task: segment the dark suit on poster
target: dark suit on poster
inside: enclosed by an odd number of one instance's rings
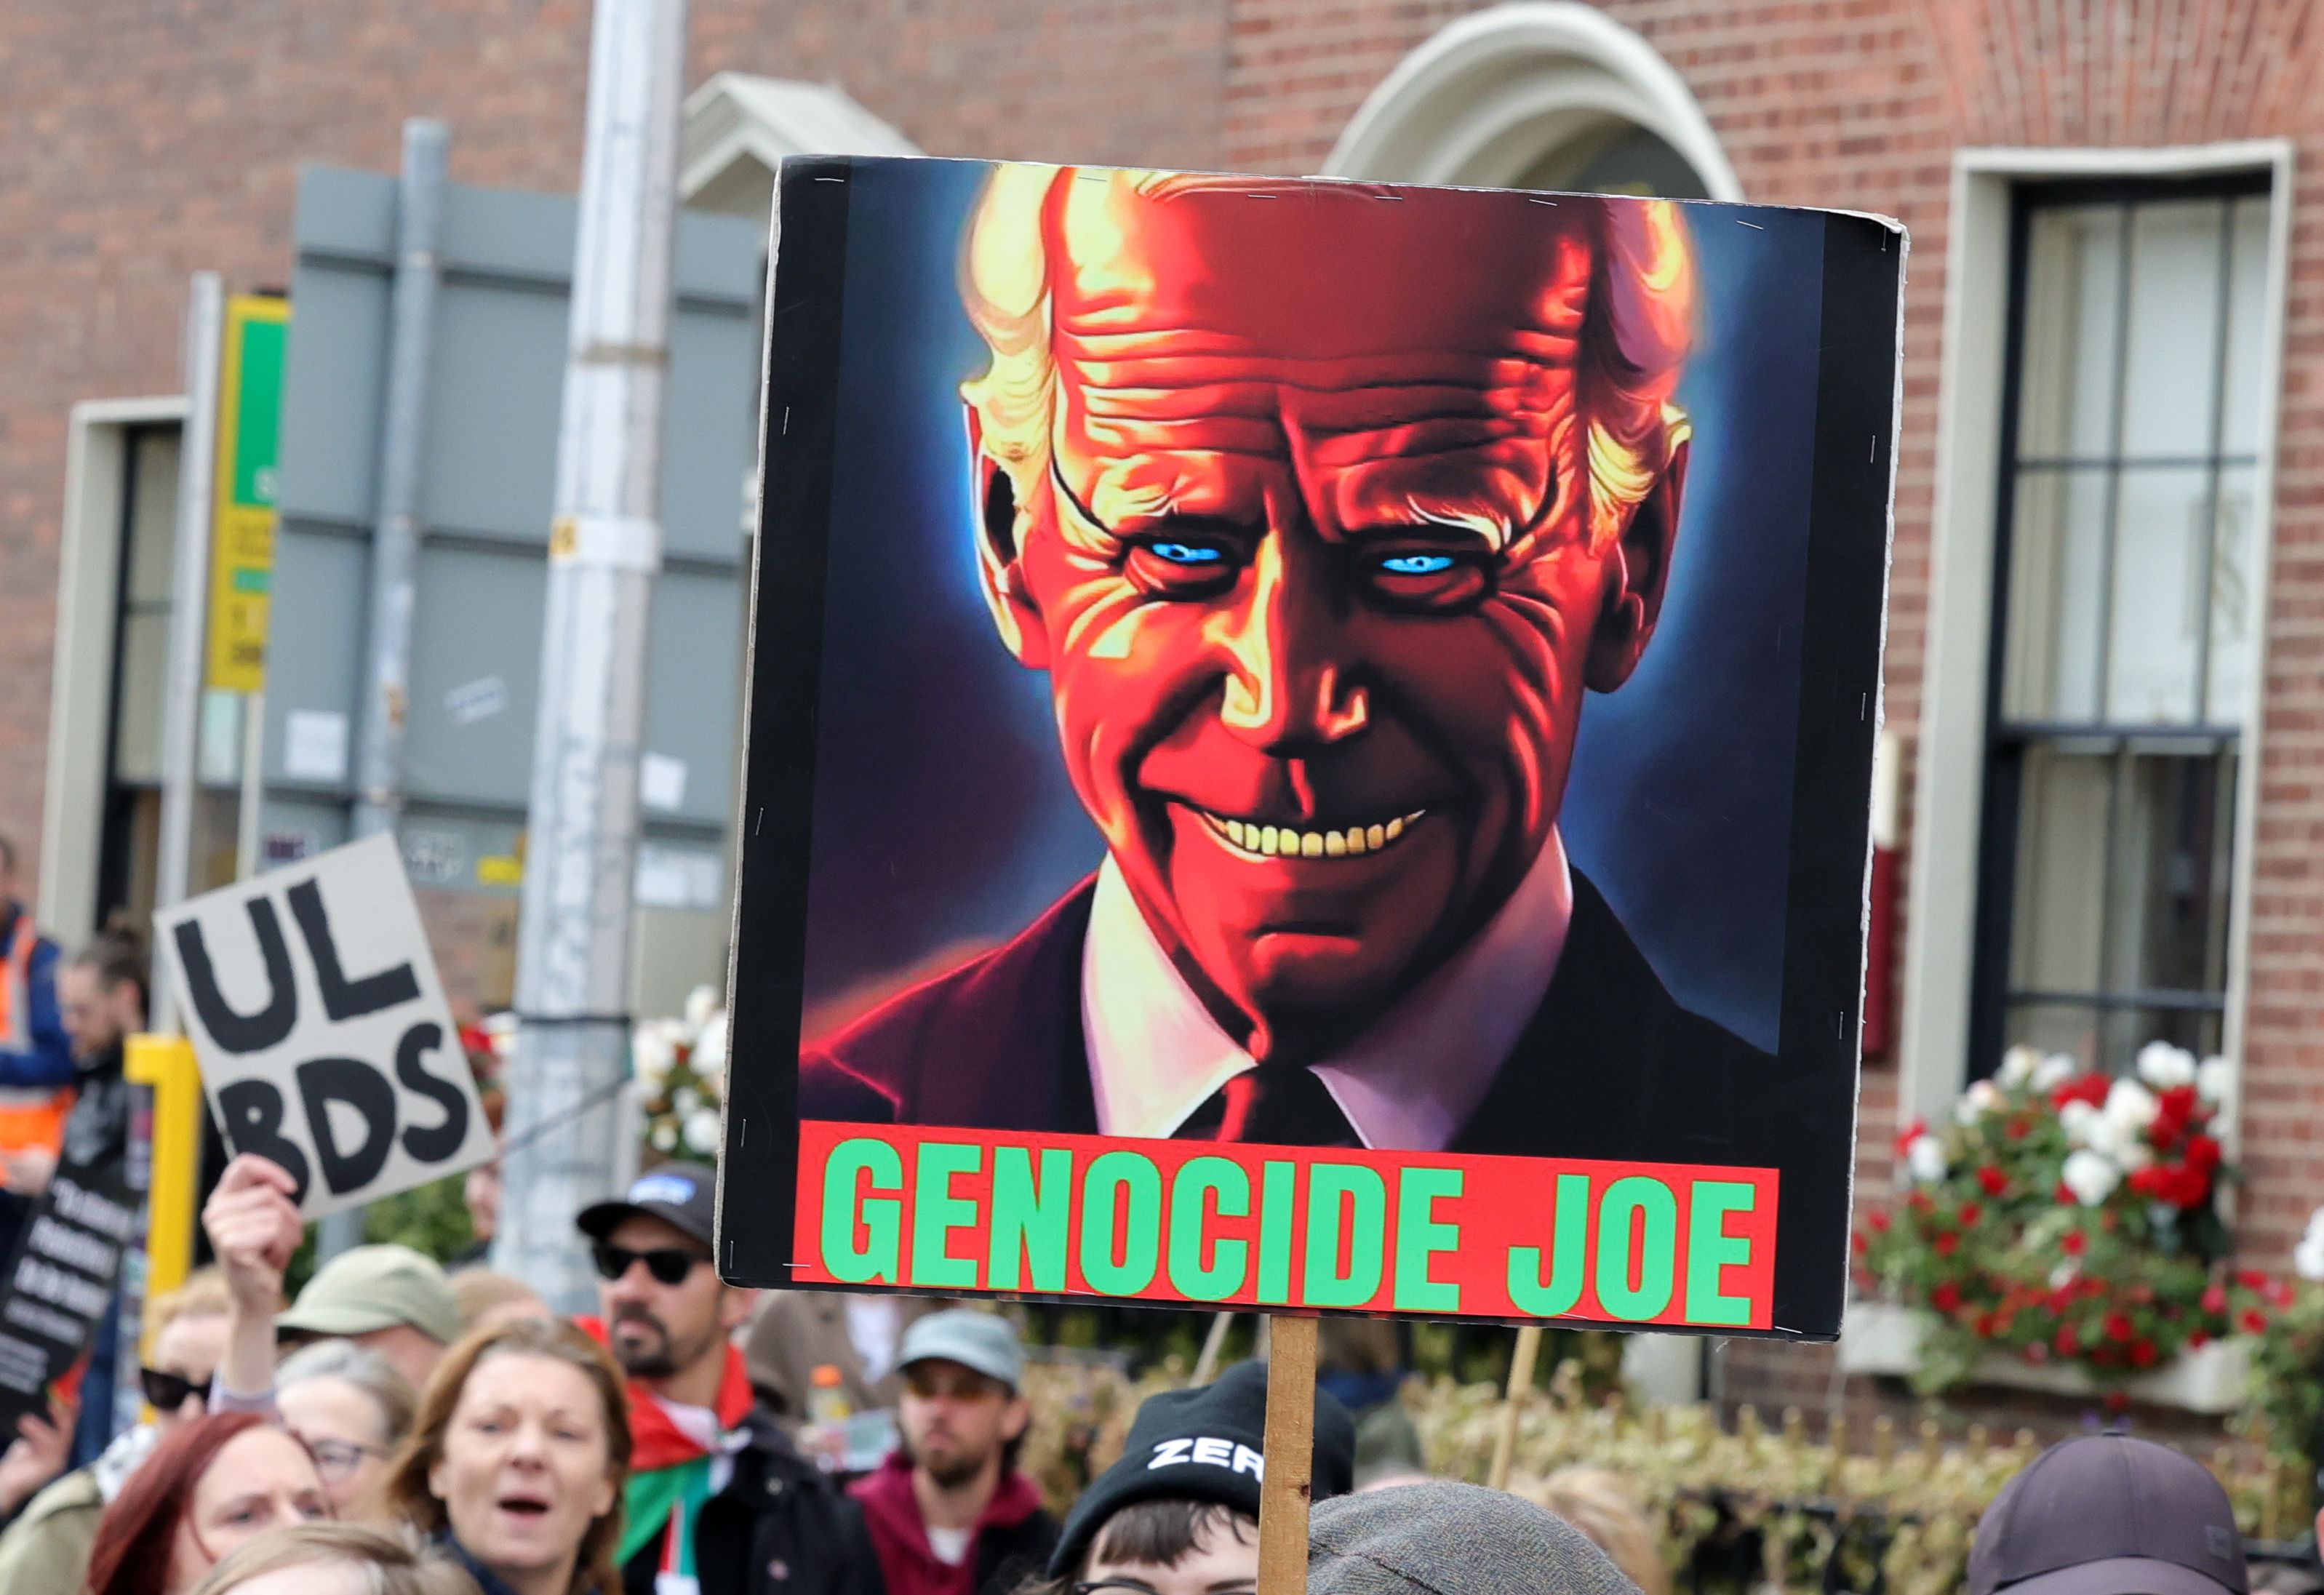
[[[1782,1124],[1775,1058],[1676,1003],[1594,886],[1576,871],[1572,924],[1550,987],[1480,1104],[1447,1149],[1454,1152],[1766,1166],[1769,1130]],[[1091,1134],[1099,1132],[1080,1008],[1083,953],[1093,886],[1086,881],[1009,943],[898,997],[801,1054],[800,1114],[811,1120]]]

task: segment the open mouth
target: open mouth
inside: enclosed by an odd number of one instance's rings
[[[502,1512],[530,1518],[545,1517],[549,1509],[549,1503],[540,1498],[525,1495],[510,1495],[500,1498],[495,1504]]]
[[[1339,859],[1367,856],[1394,844],[1429,812],[1423,808],[1380,822],[1339,828],[1300,828],[1235,818],[1197,809],[1204,823],[1233,850],[1252,858]]]

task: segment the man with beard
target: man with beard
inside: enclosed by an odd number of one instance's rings
[[[854,1505],[792,1447],[771,1415],[756,1402],[742,1354],[730,1337],[750,1317],[754,1292],[726,1286],[713,1266],[715,1172],[700,1166],[670,1163],[634,1180],[623,1199],[596,1203],[577,1215],[599,1274],[602,1319],[582,1319],[580,1326],[608,1346],[628,1377],[632,1452],[619,1554],[627,1595],[873,1595],[880,1588],[872,1549]]]
[[[862,1505],[890,1595],[1004,1595],[1045,1564],[1058,1532],[1033,1482],[1014,1466],[1031,1414],[1020,1392],[1024,1359],[1013,1325],[993,1314],[957,1309],[919,1319],[907,1333],[898,1359],[903,1384],[898,1412],[902,1443],[878,1471],[852,1485],[849,1491]]]

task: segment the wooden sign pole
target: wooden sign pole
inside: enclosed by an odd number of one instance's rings
[[[1513,1461],[1522,1400],[1530,1394],[1543,1335],[1541,1326],[1527,1324],[1517,1330],[1500,1423],[1488,1480],[1490,1489],[1506,1489]]]
[[[1312,1476],[1317,1325],[1316,1317],[1273,1314],[1268,1319],[1269,1356],[1259,1530],[1259,1595],[1305,1595]]]

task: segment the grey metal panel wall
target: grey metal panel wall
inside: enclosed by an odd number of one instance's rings
[[[421,530],[405,748],[403,847],[416,881],[442,888],[514,892],[503,862],[514,849],[528,794],[574,221],[570,198],[453,186],[447,190],[420,488]],[[275,859],[333,844],[346,834],[353,751],[366,706],[359,701],[397,194],[392,177],[309,168],[299,190],[267,709],[265,848]],[[679,224],[662,510],[668,565],[656,590],[645,749],[659,761],[663,798],[677,766],[684,775],[679,800],[644,808],[654,859],[718,852],[733,800],[746,573],[745,491],[753,454],[763,230],[742,218],[687,215]],[[329,716],[343,725],[351,761],[334,777],[317,773],[316,754],[328,748]]]

